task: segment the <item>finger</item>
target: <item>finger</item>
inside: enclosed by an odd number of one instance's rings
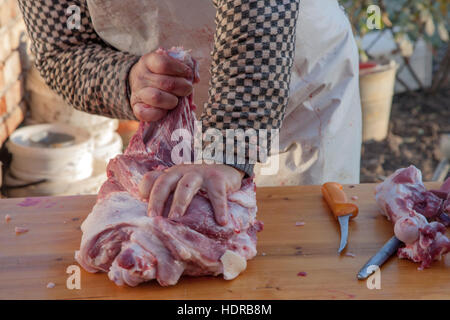
[[[241,187],[242,183],[242,180],[245,174],[246,173],[241,172],[236,169],[232,168],[233,170],[232,174],[229,175],[229,179],[227,181],[227,191],[230,192],[234,192],[238,191]]]
[[[133,106],[133,110],[134,114],[138,120],[146,122],[153,122],[158,121],[164,117],[167,113],[168,112],[167,110],[149,106],[145,104],[141,103],[138,103]]]
[[[141,198],[147,200],[149,199],[150,193],[157,178],[163,174],[163,172],[159,171],[150,171],[145,174],[138,187]]]
[[[207,189],[208,197],[212,204],[214,210],[215,216],[217,223],[223,226],[228,223],[227,202],[227,197],[225,185],[223,183],[215,184],[213,182],[209,182],[206,189]]]
[[[199,83],[201,79],[200,80],[200,75],[199,70],[196,66],[194,72],[194,83]]]
[[[194,173],[187,173],[180,179],[178,183],[174,194],[174,198],[169,214],[169,218],[174,219],[183,216],[191,202],[193,198],[201,188],[203,181],[202,177],[198,174]]]
[[[166,201],[172,191],[176,188],[177,184],[181,177],[180,173],[165,173],[157,178],[153,186],[152,190],[150,194],[149,207],[149,216],[162,216],[163,212]]]
[[[187,96],[191,94],[193,90],[192,83],[185,78],[169,76],[156,74],[152,73],[147,76],[145,80],[142,81],[141,85],[148,87],[153,87],[174,95],[178,97],[183,97]]]
[[[131,97],[131,104],[133,105],[137,103],[142,103],[150,106],[168,110],[175,108],[178,104],[178,98],[174,95],[158,89],[150,87],[146,87],[139,90],[133,93]]]
[[[143,61],[147,67],[151,72],[163,75],[175,76],[179,77],[188,78],[192,78],[192,69],[188,66],[182,62],[164,53],[155,52],[150,54],[143,57]]]

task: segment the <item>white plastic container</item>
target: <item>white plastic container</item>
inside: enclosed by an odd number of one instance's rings
[[[113,158],[118,155],[122,153],[123,143],[122,144],[122,139],[120,135],[116,133],[114,133],[111,140],[109,142],[102,146],[96,146],[94,150],[94,157],[96,160],[100,160],[105,162],[106,164]]]
[[[74,195],[97,194],[100,188],[107,178],[104,161],[96,160],[94,162],[94,170],[92,175],[86,179],[75,182],[57,181],[49,181],[29,186],[23,186],[26,182],[11,176],[10,172],[6,173],[5,178],[5,185],[11,187],[7,189],[7,196],[12,198],[23,197],[59,196]],[[16,187],[18,186],[22,186],[24,187]]]
[[[52,181],[63,181],[71,183],[85,179],[91,176],[93,171],[93,142],[89,133],[85,130],[78,128],[60,124],[44,124],[24,127],[15,131],[7,142],[7,146],[13,157],[10,169],[13,176],[23,181],[29,182],[33,182],[45,179]],[[43,132],[50,132],[68,134],[75,138],[73,145],[54,148],[37,147],[32,145],[31,138]]]
[[[90,114],[76,110],[72,107],[48,87],[36,68],[33,67],[28,71],[26,84],[29,94],[28,103],[30,108],[31,118],[27,119],[27,124],[58,123],[69,124],[69,125],[82,128],[90,132],[96,146],[103,146],[111,141],[116,130],[117,130],[119,122],[118,120]]]

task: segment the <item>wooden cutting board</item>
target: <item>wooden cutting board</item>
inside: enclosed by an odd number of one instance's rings
[[[79,248],[81,234],[80,225],[95,203],[95,196],[58,197],[0,200],[0,299],[450,299],[450,256],[433,264],[432,268],[421,271],[417,270],[418,264],[393,257],[381,270],[381,289],[368,289],[366,282],[356,280],[356,274],[362,266],[393,234],[392,224],[378,213],[373,194],[375,185],[344,186],[348,195],[359,197],[355,201],[361,210],[358,218],[350,223],[348,247],[344,253],[353,253],[355,257],[337,254],[340,234],[338,224],[331,215],[322,199],[319,186],[260,188],[257,193],[259,209],[258,217],[265,223],[264,231],[259,234],[258,256],[249,262],[246,272],[233,281],[225,281],[220,277],[182,278],[175,287],[161,287],[155,282],[142,285],[136,288],[118,287],[103,273],[93,275],[81,270],[81,290],[68,290],[66,284],[68,267],[76,264],[73,252]],[[13,229],[17,226],[29,228],[29,233],[16,235]],[[3,219],[7,213],[13,218],[8,224]],[[50,281],[57,285],[51,289],[46,288]],[[296,226],[296,222],[304,222],[305,226]],[[297,276],[303,271],[306,276]]]

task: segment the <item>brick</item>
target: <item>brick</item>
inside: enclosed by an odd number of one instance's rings
[[[24,120],[27,108],[26,109],[26,104],[23,102],[16,107],[0,121],[0,147],[12,133],[20,124]]]
[[[9,112],[23,100],[24,94],[24,82],[22,78],[21,78],[15,82],[12,86],[8,88],[5,94],[6,100],[6,106],[7,112]]]
[[[23,19],[18,19],[9,29],[9,36],[10,46],[12,50],[15,50],[19,48],[21,43],[27,40],[27,36],[25,23],[24,23]]]
[[[6,0],[0,3],[0,28],[6,26],[12,21],[16,20],[20,15],[20,10],[19,12],[18,4],[16,0]]]
[[[7,112],[6,97],[7,96],[4,96],[0,98],[0,118],[4,116]]]
[[[22,69],[20,55],[19,51],[15,50],[7,59],[5,62],[3,73],[4,74],[4,78],[5,86],[7,87],[17,81],[17,80],[22,72]]]
[[[11,53],[12,51],[10,37],[10,32],[9,28],[5,27],[1,29],[0,30],[0,63],[4,62]]]
[[[4,91],[6,87],[5,85],[3,69],[4,69],[4,65],[0,62],[0,95],[1,95],[3,91]]]

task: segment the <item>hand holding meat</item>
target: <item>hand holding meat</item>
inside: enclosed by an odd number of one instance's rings
[[[163,171],[152,171],[147,173],[140,184],[139,189],[140,194],[143,199],[149,199],[149,206],[148,208],[149,216],[153,217],[162,215],[167,200],[170,194],[174,191],[174,198],[169,213],[168,218],[173,219],[178,218],[184,215],[193,198],[200,190],[204,190],[211,202],[214,209],[216,222],[223,226],[227,224],[228,220],[227,205],[227,194],[238,191],[242,184],[243,173],[229,166],[217,164],[210,165],[204,164],[193,164],[191,165],[180,165],[169,168]]]
[[[198,276],[223,274],[224,279],[230,280],[236,277],[246,269],[247,261],[256,255],[257,232],[262,230],[263,224],[255,218],[257,211],[255,185],[252,178],[242,179],[241,175],[236,169],[222,165],[194,165],[176,166],[172,159],[172,150],[178,142],[171,139],[171,132],[182,127],[193,134],[195,117],[192,93],[189,97],[180,98],[177,108],[171,111],[159,122],[153,123],[141,121],[139,129],[130,142],[124,154],[112,159],[108,165],[108,179],[102,186],[95,206],[81,227],[83,233],[80,250],[76,252],[76,260],[89,272],[107,271],[109,278],[117,284],[135,286],[140,283],[155,279],[162,285],[175,285],[182,275]],[[170,194],[166,201],[160,202],[162,215],[148,216],[148,203],[142,200],[141,193],[146,190],[147,196],[151,194],[150,190],[163,188],[157,182],[165,186],[164,194],[182,181],[188,181],[189,186],[200,191],[194,193],[191,189],[187,194],[196,193],[190,200],[182,202],[186,205],[190,201],[185,214],[175,218],[168,217],[174,197],[184,191],[175,189],[175,194]],[[223,209],[227,208],[228,222],[224,225],[219,225],[216,221],[214,210],[222,193],[210,192],[209,183],[222,192],[226,190],[226,203],[220,205]],[[187,52],[178,47],[168,51],[160,50],[161,54],[170,55],[196,70],[196,63]],[[144,185],[144,176],[149,172],[155,172],[159,175],[172,179],[172,184],[162,183],[155,179],[151,185]],[[208,186],[205,193],[199,185]]]
[[[134,113],[138,120],[149,122],[154,122],[160,120],[166,115],[168,111],[173,109],[178,105],[179,97],[186,97],[192,93],[192,79],[196,83],[199,79],[198,72],[189,67],[184,63],[157,50],[142,57],[132,68],[129,75],[129,83],[131,91],[130,102]]]

